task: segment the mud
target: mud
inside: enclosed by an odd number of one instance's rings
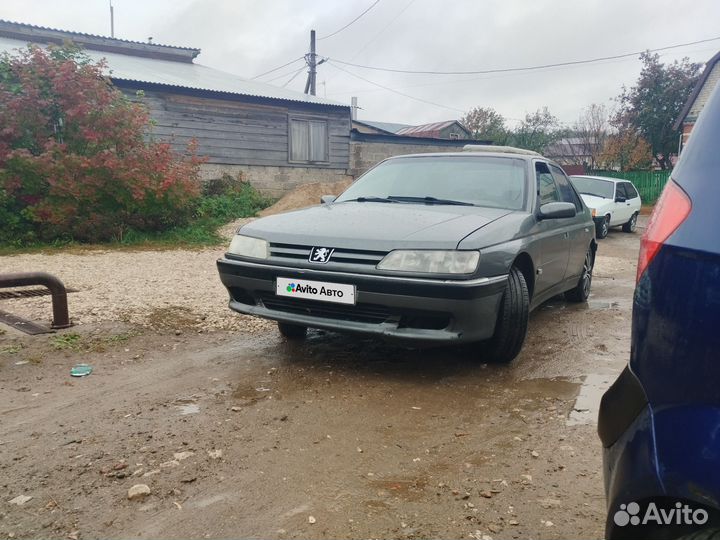
[[[29,337],[7,331],[0,335],[0,536],[19,538],[204,538],[231,537],[300,538],[601,538],[603,533],[604,513],[600,446],[594,424],[599,396],[625,364],[629,353],[630,314],[639,236],[613,231],[600,245],[590,302],[576,306],[555,298],[533,313],[524,352],[508,367],[487,362],[479,347],[411,351],[364,338],[314,331],[303,344],[284,342],[275,331],[242,334],[220,331],[201,334],[155,330],[119,323],[85,324],[54,335]],[[92,364],[94,372],[84,379],[70,378],[69,367],[80,362]],[[152,494],[141,500],[127,500],[128,489],[136,484],[148,484]],[[21,506],[8,503],[20,494],[33,498]]]

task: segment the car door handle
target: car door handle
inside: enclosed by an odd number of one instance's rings
[[[564,232],[563,236],[565,239],[569,238],[569,234],[568,232]]]

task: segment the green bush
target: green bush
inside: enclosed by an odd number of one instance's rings
[[[200,200],[196,210],[196,216],[200,219],[211,219],[226,222],[243,217],[250,217],[271,204],[273,200],[258,193],[251,184],[239,178],[235,179],[229,175],[224,175],[221,179],[208,181],[203,188],[203,196]]]

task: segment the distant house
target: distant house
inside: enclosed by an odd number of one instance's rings
[[[353,128],[362,133],[392,134],[400,136],[423,138],[442,139],[471,139],[471,133],[461,124],[455,120],[451,120],[420,125],[412,125],[363,120],[361,121],[353,119]]]
[[[404,128],[411,127],[410,125],[406,124],[384,122],[352,119],[352,129],[360,133],[391,135],[396,135],[398,131]]]
[[[684,105],[684,106],[674,125],[675,130],[682,130],[682,135],[681,144],[684,145],[688,139],[695,123],[699,115],[713,90],[717,85],[720,80],[720,51],[706,63],[705,68],[696,86]]]
[[[404,124],[352,119],[350,167],[349,172],[355,178],[377,163],[389,157],[406,154],[449,152],[461,151],[464,146],[470,142],[477,144],[491,144],[491,141],[469,141],[469,132],[456,121],[451,121],[419,126],[413,126]],[[457,132],[457,137],[449,135]]]
[[[554,142],[548,145],[543,152],[545,156],[555,161],[566,168],[570,166],[577,167],[584,167],[591,169],[595,167],[594,159],[597,155],[599,150],[599,146],[594,137],[567,137]]]
[[[316,181],[332,182],[349,178],[351,114],[348,105],[250,80],[195,63],[200,49],[137,42],[4,21],[0,21],[0,52],[10,53],[31,43],[43,45],[71,41],[81,46],[93,60],[106,59],[112,82],[133,99],[141,99],[149,108],[154,124],[151,131],[157,138],[169,141],[181,152],[193,138],[198,141],[198,153],[208,158],[201,171],[204,178],[220,177],[223,173],[241,174],[262,191],[277,196],[300,184]],[[140,90],[145,97],[137,97]]]

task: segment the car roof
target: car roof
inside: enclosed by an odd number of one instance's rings
[[[504,152],[486,152],[461,151],[457,152],[443,152],[423,153],[407,154],[392,156],[385,159],[390,160],[400,158],[438,157],[442,157],[455,156],[477,158],[494,157],[520,159],[527,161],[535,159],[540,159],[557,165],[554,161],[539,154],[531,154]]]
[[[608,177],[589,175],[571,175],[570,178],[584,178],[601,180],[608,181],[615,183],[622,182],[627,182],[632,183],[631,181],[626,179],[620,178]]]

